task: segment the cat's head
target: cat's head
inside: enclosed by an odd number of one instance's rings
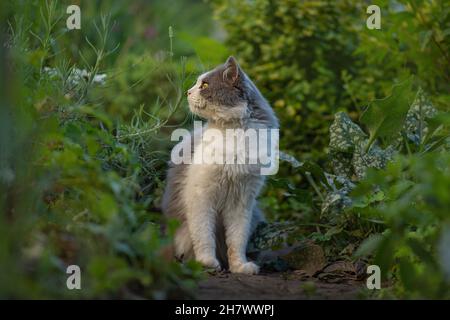
[[[244,119],[248,112],[248,105],[245,92],[246,88],[246,77],[237,62],[235,58],[230,56],[225,63],[199,76],[194,86],[187,91],[189,105],[192,112],[208,120],[226,122],[240,120]]]

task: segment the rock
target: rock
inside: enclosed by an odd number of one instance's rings
[[[366,262],[359,260],[355,262],[345,261],[336,261],[329,264],[317,275],[317,279],[330,283],[337,283],[346,282],[352,280],[363,280],[366,276],[365,272],[366,268]]]
[[[292,269],[299,270],[303,270],[307,273],[312,276],[319,271],[326,265],[326,261],[323,249],[318,245],[310,241],[308,241],[289,248],[290,250],[280,257],[283,260],[287,262],[288,266]]]
[[[309,240],[301,241],[297,241],[293,244],[289,243],[290,234],[295,228],[291,224],[277,223],[268,224],[263,222],[258,227],[250,239],[247,251],[248,256],[255,261],[264,269],[272,271],[300,270],[304,270],[308,275],[312,276],[323,268],[327,264],[323,250],[320,246]]]
[[[321,247],[310,241],[304,241],[306,242],[300,243],[277,250],[266,250],[259,252],[256,259],[260,266],[268,270],[281,271],[285,271],[289,269],[305,271],[309,276],[312,276],[322,269],[326,265],[326,261],[324,253]]]

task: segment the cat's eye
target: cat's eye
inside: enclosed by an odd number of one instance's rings
[[[202,82],[201,86],[200,84],[200,89],[204,89],[208,87],[208,83],[204,82]]]

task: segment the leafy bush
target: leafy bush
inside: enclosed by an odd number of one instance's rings
[[[351,29],[355,19],[362,15],[362,4],[351,1],[293,1],[289,0],[277,1],[259,0],[257,1],[213,1],[219,19],[223,24],[228,34],[227,43],[237,55],[240,62],[275,108],[281,120],[282,136],[281,147],[305,158],[312,154],[314,159],[317,159],[326,143],[326,133],[334,112],[340,109],[356,110],[344,88],[345,83],[341,77],[343,71],[353,75],[357,72],[358,60],[353,54],[357,47],[357,34]]]
[[[435,154],[431,154],[407,156],[403,155],[396,157],[394,161],[388,164],[385,171],[369,171],[367,176],[356,189],[353,197],[356,203],[352,211],[360,214],[362,218],[382,221],[386,229],[380,234],[373,235],[364,242],[356,253],[357,256],[375,254],[374,263],[379,265],[385,277],[395,284],[394,296],[406,298],[421,298],[448,299],[450,295],[450,285],[448,252],[449,222],[448,208],[450,204],[448,192],[450,183],[448,165],[450,159],[448,151]],[[374,186],[376,186],[377,199],[371,199],[368,195],[374,192]]]
[[[184,70],[184,61],[180,64],[164,59],[161,73],[157,75],[146,69],[150,79],[161,85],[162,72],[171,96],[163,101],[157,101],[157,94],[132,93],[120,103],[131,109],[121,114],[110,101],[112,94],[99,95],[109,89],[113,92],[127,88],[110,86],[112,70],[106,69],[115,50],[108,37],[111,27],[108,16],[92,19],[94,34],[86,43],[80,44],[80,52],[74,63],[59,49],[65,42],[60,37],[58,12],[65,12],[55,1],[29,3],[19,2],[16,7],[9,3],[6,19],[11,24],[2,26],[1,72],[1,105],[0,209],[0,240],[3,248],[0,260],[3,270],[0,280],[0,296],[7,298],[87,298],[91,297],[160,298],[190,296],[200,273],[196,263],[182,265],[174,262],[169,250],[175,225],[170,221],[162,221],[160,214],[155,209],[161,190],[161,182],[169,145],[163,142],[160,133],[170,117],[181,105],[185,75],[178,72]],[[72,264],[80,265],[82,272],[82,291],[71,291],[66,289],[66,267]],[[139,99],[153,99],[152,111],[138,107]],[[32,20],[29,8],[38,8],[39,19]],[[90,64],[86,54],[90,50],[96,63]],[[160,228],[163,222],[168,226],[164,236]],[[155,113],[156,105],[165,112]],[[20,8],[25,9],[25,14],[19,13]]]
[[[399,1],[381,1],[377,3],[381,6],[382,18],[382,29],[378,32],[362,28],[358,31],[359,45],[354,54],[364,57],[364,63],[359,70],[357,78],[353,78],[349,75],[345,75],[346,81],[346,89],[357,103],[364,105],[369,101],[388,94],[393,81],[398,82],[412,74],[416,75],[422,89],[429,94],[429,98],[438,109],[448,110],[450,62],[449,58],[450,42],[450,35],[448,31],[450,26],[450,4],[446,1],[401,0]]]
[[[448,118],[442,111],[448,111],[450,104],[448,77],[450,73],[449,47],[450,7],[447,1],[381,1],[382,30],[370,30],[365,27],[366,4],[354,1],[275,1],[261,0],[252,2],[230,1],[212,1],[217,15],[228,33],[227,43],[238,55],[244,66],[274,106],[281,120],[281,147],[302,161],[288,159],[294,168],[283,169],[280,177],[271,178],[262,203],[270,216],[277,221],[290,221],[294,228],[290,236],[299,239],[307,237],[322,243],[329,258],[334,259],[339,256],[367,257],[381,266],[384,275],[395,284],[395,297],[448,298],[448,254],[443,243],[448,237],[448,164]],[[326,133],[330,130],[328,148]]]
[[[227,43],[238,56],[242,64],[275,108],[281,120],[282,135],[281,147],[304,159],[319,160],[324,163],[322,150],[326,145],[326,133],[336,110],[349,111],[352,119],[356,119],[367,104],[374,99],[388,95],[393,83],[406,79],[411,74],[416,74],[424,90],[432,95],[431,99],[439,107],[443,107],[448,98],[449,50],[449,6],[447,1],[378,1],[382,14],[382,30],[370,30],[365,27],[367,3],[359,1],[296,1],[287,0],[277,1],[262,0],[254,1],[217,1],[212,1],[218,18],[223,24],[228,34]]]
[[[310,179],[320,197],[322,224],[330,227],[323,236],[313,234],[309,236],[320,241],[334,243],[334,257],[347,249],[350,242],[353,248],[350,252],[357,258],[374,254],[373,262],[380,266],[384,276],[395,284],[395,296],[411,298],[447,298],[450,292],[450,283],[448,279],[448,261],[446,243],[448,237],[449,175],[448,163],[450,151],[449,113],[437,112],[419,88],[413,101],[407,99],[413,95],[411,78],[393,88],[392,95],[371,105],[361,117],[361,121],[370,121],[368,135],[344,113],[337,113],[330,129],[330,155],[333,174],[326,173],[319,168],[308,163],[299,164],[300,171]],[[353,250],[363,241],[358,250]]]

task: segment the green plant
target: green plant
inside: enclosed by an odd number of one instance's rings
[[[338,251],[349,243],[363,243],[355,253],[355,259],[374,254],[373,263],[379,265],[385,278],[393,281],[396,296],[410,298],[447,298],[450,291],[448,279],[448,261],[446,243],[449,219],[448,212],[450,197],[448,193],[450,185],[448,164],[450,147],[449,114],[436,112],[420,88],[417,93],[412,106],[406,97],[412,97],[411,81],[409,80],[393,88],[402,92],[404,99],[400,99],[395,93],[383,100],[371,105],[366,112],[371,115],[368,135],[344,113],[338,113],[330,130],[330,154],[334,175],[324,173],[318,168],[307,166],[300,167],[304,174],[310,174],[321,187],[321,205],[323,218],[331,227],[320,240],[338,243]],[[370,118],[363,113],[362,119]],[[370,108],[385,110],[379,112]]]
[[[388,164],[385,171],[370,170],[367,175],[355,190],[352,197],[356,203],[352,211],[358,212],[367,219],[382,221],[385,228],[383,232],[366,240],[356,252],[357,256],[373,254],[374,258],[373,262],[379,265],[385,278],[395,281],[395,295],[406,298],[448,298],[450,293],[449,268],[447,253],[449,217],[448,213],[449,201],[448,189],[450,185],[448,165],[450,159],[448,151],[422,155],[416,154],[412,156],[401,155]],[[373,192],[374,186],[380,195],[378,199],[366,205],[368,199],[367,195]]]
[[[355,111],[360,105],[355,106],[344,88],[345,82],[340,78],[343,71],[355,76],[361,63],[359,57],[353,56],[358,44],[358,35],[352,28],[356,21],[364,13],[362,3],[353,1],[293,1],[289,0],[277,1],[260,0],[256,1],[212,1],[219,19],[223,24],[228,34],[227,43],[232,49],[245,69],[271,103],[281,120],[281,148],[302,157],[316,160],[322,157],[321,152],[326,143],[326,132],[334,113],[338,110]]]
[[[1,122],[2,126],[0,168],[0,223],[2,250],[0,263],[6,272],[0,277],[0,296],[7,298],[90,298],[112,297],[133,298],[139,297],[152,298],[183,297],[191,295],[195,279],[200,278],[200,269],[196,263],[180,264],[172,260],[169,249],[175,226],[172,221],[162,221],[161,216],[155,209],[161,187],[161,179],[169,146],[159,135],[181,104],[185,73],[168,75],[173,95],[171,99],[154,103],[153,114],[137,106],[130,122],[121,117],[108,112],[101,97],[95,94],[109,83],[101,80],[110,61],[107,57],[116,53],[107,36],[112,27],[106,15],[95,21],[96,37],[88,38],[81,47],[76,62],[71,62],[58,48],[62,41],[57,32],[60,21],[56,13],[60,8],[56,2],[48,1],[43,4],[40,20],[28,20],[29,16],[19,14],[16,8],[10,8],[9,26],[3,26],[1,35],[7,45],[0,51],[2,63],[0,78],[2,84],[1,99]],[[71,291],[66,288],[66,267],[71,264],[79,265],[82,271],[82,291]],[[37,3],[24,4],[20,2],[17,7],[30,8]],[[163,62],[174,71],[176,62]],[[167,224],[167,233],[161,233],[161,223]],[[92,65],[86,52],[93,53]],[[157,113],[155,107],[170,111]],[[184,71],[184,62],[177,70]]]

